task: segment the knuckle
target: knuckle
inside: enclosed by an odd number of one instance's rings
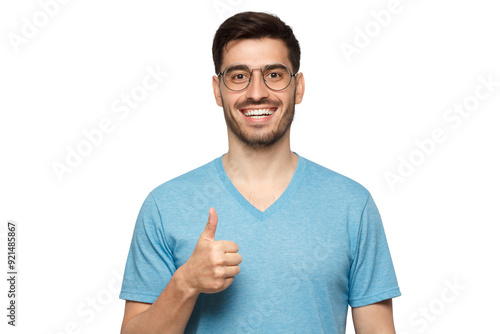
[[[224,263],[224,259],[219,256],[214,256],[212,259],[212,263],[213,265],[218,267],[223,265]]]
[[[219,253],[224,251],[223,243],[220,241],[216,241],[212,243],[214,244],[213,245],[212,247],[213,251],[217,252]]]
[[[223,278],[225,275],[224,269],[221,267],[217,267],[216,269],[215,267],[213,274],[215,278]]]
[[[212,287],[213,290],[219,290],[223,289],[224,285],[224,281],[222,280],[217,280],[213,282]]]
[[[219,261],[221,260],[222,256],[223,253],[222,253],[216,249],[218,248],[211,248],[213,249],[209,250],[208,257],[209,263],[216,265],[220,264]]]

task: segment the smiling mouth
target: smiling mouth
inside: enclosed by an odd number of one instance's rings
[[[260,118],[264,118],[274,114],[277,108],[264,108],[260,109],[240,109],[240,113],[241,111],[246,117],[256,119]]]

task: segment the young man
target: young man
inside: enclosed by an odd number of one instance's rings
[[[300,49],[291,29],[277,17],[263,13],[245,12],[231,17],[220,26],[214,38],[213,53],[217,76],[213,76],[213,90],[217,104],[222,107],[227,125],[229,148],[227,153],[200,167],[165,183],[153,190],[145,200],[138,217],[128,258],[120,298],[127,300],[121,333],[345,333],[348,304],[351,308],[357,334],[394,333],[391,299],[400,295],[380,216],[369,192],[356,182],[302,157],[290,149],[290,129],[296,104],[300,103],[304,94],[304,76],[299,72]]]

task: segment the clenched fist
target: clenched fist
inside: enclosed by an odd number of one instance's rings
[[[215,241],[215,234],[218,222],[218,217],[214,208],[210,208],[208,222],[198,241],[194,250],[187,262],[181,267],[184,272],[184,277],[189,287],[200,293],[216,293],[225,289],[233,282],[235,277],[240,271],[239,265],[242,261],[241,255],[237,253],[239,248],[236,242],[220,240]]]

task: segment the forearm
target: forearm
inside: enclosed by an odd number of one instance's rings
[[[186,325],[190,317],[199,294],[189,288],[184,284],[183,273],[179,269],[172,277],[172,278],[155,302],[145,311],[134,316],[127,321],[122,328],[121,334],[138,334],[145,333],[149,334],[162,333],[184,333]]]

